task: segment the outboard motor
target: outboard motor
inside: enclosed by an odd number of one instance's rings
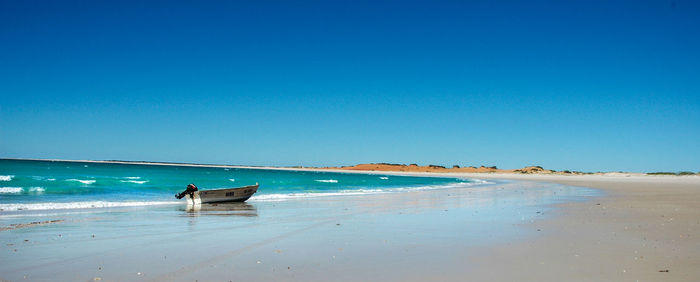
[[[186,189],[186,190],[181,193],[175,195],[175,196],[177,199],[181,199],[187,195],[193,195],[195,191],[198,191],[198,188],[193,184],[189,184]]]

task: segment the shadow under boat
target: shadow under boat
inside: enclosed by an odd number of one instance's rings
[[[243,202],[227,202],[225,203],[210,203],[190,205],[180,207],[179,210],[186,212],[185,216],[231,216],[254,217],[258,217],[257,209],[254,205]]]

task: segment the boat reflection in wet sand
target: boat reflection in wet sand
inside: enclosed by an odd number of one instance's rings
[[[187,216],[233,216],[254,217],[258,216],[256,206],[242,202],[228,202],[226,203],[200,204],[196,205],[189,205],[184,209],[187,213]]]
[[[256,193],[259,186],[257,182],[255,185],[253,185],[235,188],[228,188],[208,190],[195,191],[188,194],[183,198],[186,199],[188,206],[194,206],[203,204],[233,202],[243,202],[249,199],[252,195]]]

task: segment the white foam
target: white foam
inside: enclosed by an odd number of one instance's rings
[[[54,181],[57,179],[53,178],[50,178],[45,180],[49,181]]]
[[[14,176],[15,175],[0,175],[0,181],[11,181]]]
[[[472,185],[485,184],[495,184],[494,182],[486,181],[488,180],[478,179],[462,179],[465,180],[469,180]]]
[[[123,177],[123,178],[132,180],[136,180],[142,178],[139,176],[131,176],[129,177]]]
[[[229,180],[229,181],[234,182],[236,181],[234,180],[236,179],[232,178],[230,179]]]
[[[315,180],[316,182],[329,183],[338,183],[338,180],[332,179],[328,179],[326,180]]]
[[[307,193],[272,194],[255,195],[250,199],[253,201],[282,201],[295,199],[324,197],[335,196],[354,196],[374,194],[394,193],[403,192],[415,192],[427,190],[445,189],[464,188],[486,184],[492,184],[491,182],[469,179],[470,182],[461,182],[438,185],[431,185],[412,187],[381,188],[371,189],[362,189],[342,190],[335,192]]]
[[[258,195],[251,197],[251,201],[281,201],[294,199],[307,198],[327,197],[332,196],[345,196],[362,195],[371,194],[367,192],[356,191],[352,192],[345,192],[341,191],[339,192],[317,193],[301,193],[279,194],[268,194]]]
[[[30,187],[29,192],[33,192],[40,193],[45,192],[45,188],[41,187]]]
[[[387,177],[378,177],[383,180],[387,180],[389,178]]]
[[[92,184],[96,182],[96,180],[89,180],[73,179],[68,179],[65,181],[77,182],[81,182],[79,183],[85,184],[87,185]]]
[[[143,184],[150,181],[146,180],[141,181],[135,180],[120,180],[120,182],[131,183],[139,184]]]
[[[118,207],[152,206],[155,205],[168,205],[181,204],[181,202],[174,202],[176,201],[168,202],[165,201],[161,202],[150,202],[146,201],[124,202],[92,201],[86,201],[84,202],[50,203],[52,202],[44,203],[18,204],[0,204],[0,210],[5,211],[32,210],[52,210],[75,209],[107,208]]]
[[[25,190],[21,187],[0,187],[0,194],[12,194],[21,193]]]

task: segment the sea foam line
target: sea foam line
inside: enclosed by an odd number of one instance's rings
[[[0,181],[11,181],[15,176],[13,175],[0,175]]]
[[[379,188],[373,189],[360,189],[342,190],[334,192],[325,192],[311,193],[305,192],[299,193],[277,194],[261,194],[252,196],[250,201],[281,201],[297,199],[312,198],[336,196],[354,196],[376,194],[407,192],[413,192],[429,190],[472,187],[477,185],[494,184],[491,182],[473,179],[469,179],[470,182],[463,182],[451,183],[440,185],[431,185],[412,187]]]
[[[143,181],[135,180],[120,180],[120,182],[128,183],[143,184],[150,181],[147,180],[141,180]]]
[[[89,180],[73,179],[68,179],[65,181],[75,182],[79,182],[83,184],[90,185],[88,184],[92,184],[96,182],[96,180]]]
[[[316,182],[329,183],[338,183],[338,180],[332,179],[328,179],[326,180],[315,180]]]
[[[145,201],[123,202],[93,201],[86,201],[84,202],[63,202],[65,203],[57,202],[38,203],[20,204],[0,204],[0,211],[38,210],[53,210],[76,209],[106,208],[119,207],[153,206],[156,205],[168,205],[181,204],[181,202],[169,201],[164,201],[160,202],[156,201]]]
[[[21,187],[0,187],[0,194],[14,194],[21,193],[25,190]]]

